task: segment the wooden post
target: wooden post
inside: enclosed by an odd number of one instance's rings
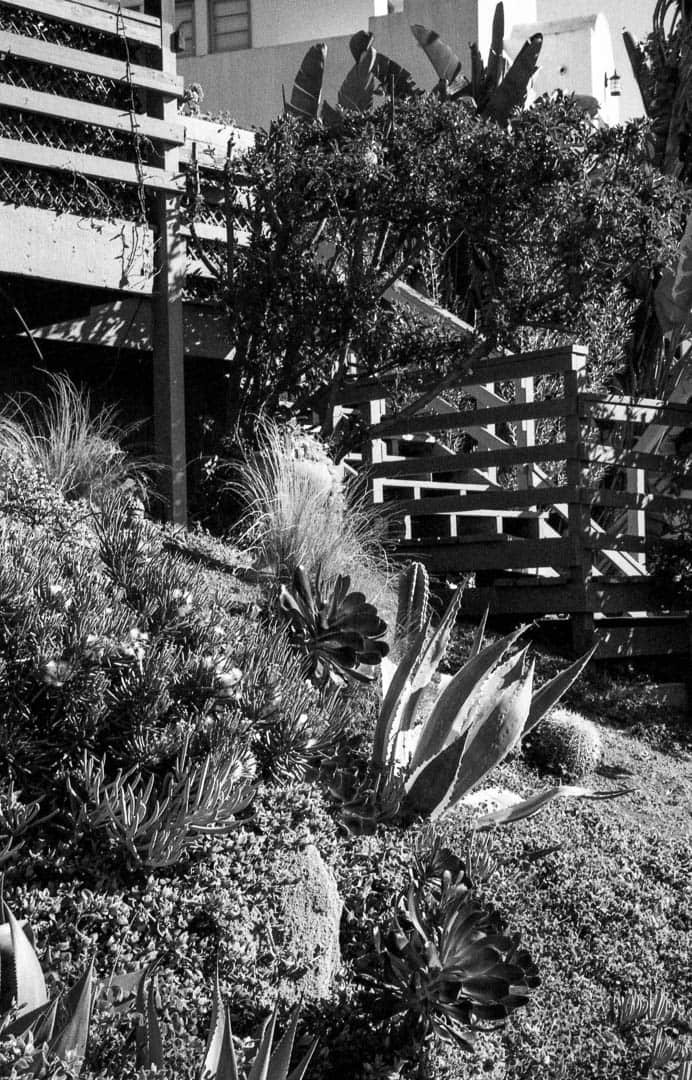
[[[187,506],[183,310],[183,290],[186,266],[186,241],[182,233],[180,218],[180,196],[158,191],[154,197],[154,222],[157,229],[155,256],[155,285],[152,298],[154,426],[156,456],[164,468],[158,484],[165,500],[167,516],[176,524],[185,524],[187,520]],[[176,74],[176,58],[170,47],[174,24],[174,0],[145,0],[145,13],[161,16],[161,69],[168,74]],[[162,119],[173,121],[177,119],[177,99],[166,95],[150,94],[148,111]],[[174,148],[161,153],[159,164],[172,176],[179,173],[178,149]]]
[[[641,495],[646,495],[646,470],[639,468],[627,468],[626,473],[626,489],[628,494]],[[646,535],[646,510],[630,509],[627,513],[627,534],[633,536],[644,539]],[[631,556],[633,560],[645,567],[646,563],[646,552],[632,552]]]
[[[568,536],[572,551],[572,559],[569,569],[570,583],[575,592],[579,592],[581,610],[571,614],[572,644],[575,653],[580,654],[592,647],[594,636],[594,614],[586,610],[587,581],[592,569],[592,557],[584,542],[589,529],[590,519],[590,509],[583,500],[582,465],[580,449],[581,435],[581,421],[579,411],[579,393],[583,389],[587,356],[585,349],[575,347],[567,359],[568,366],[563,376],[564,394],[566,405],[566,441],[568,445],[566,468],[566,482],[571,491],[568,507]]]
[[[516,440],[518,447],[535,447],[535,437],[536,423],[535,419],[522,419],[517,426]],[[533,376],[519,379],[516,388],[516,404],[533,404],[535,392]],[[517,479],[519,489],[526,489],[536,486],[536,480],[533,465],[529,463],[520,468]]]

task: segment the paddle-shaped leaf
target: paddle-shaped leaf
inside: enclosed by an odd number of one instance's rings
[[[343,109],[365,113],[371,108],[375,91],[375,79],[373,73],[376,55],[375,49],[371,45],[363,53],[358,61],[349,72],[344,80],[338,93],[338,103]]]
[[[410,72],[388,57],[378,51],[375,58],[373,73],[375,77],[382,86],[385,92],[396,98],[404,98],[413,96],[419,92],[412,78]],[[364,52],[374,44],[373,34],[363,31],[359,31],[351,37],[349,45],[356,64],[360,59]]]
[[[502,76],[504,62],[503,47],[505,20],[504,22],[504,6],[502,2],[496,5],[493,21],[490,49],[487,66],[487,92],[493,92],[499,84]]]
[[[423,49],[440,79],[450,84],[454,82],[461,70],[461,62],[455,52],[440,37],[438,33],[419,24],[411,25],[411,30],[418,43]]]
[[[312,120],[318,119],[327,50],[327,44],[323,42],[311,46],[306,53],[295,79],[291,95],[290,103],[286,104],[286,112],[296,116]]]
[[[491,94],[482,115],[504,125],[508,120],[514,109],[520,107],[525,101],[528,86],[537,69],[537,62],[544,38],[540,33],[534,35],[524,44],[504,78]]]
[[[478,830],[492,828],[498,825],[511,824],[532,817],[554,800],[560,798],[570,798],[596,800],[606,800],[616,798],[631,793],[634,789],[620,789],[609,791],[595,791],[591,789],[576,786],[562,785],[549,788],[525,800],[489,813],[474,820],[473,827]]]
[[[523,734],[528,734],[539,722],[549,709],[555,705],[576,680],[594,654],[598,646],[596,645],[583,656],[543,686],[534,694],[529,714]]]

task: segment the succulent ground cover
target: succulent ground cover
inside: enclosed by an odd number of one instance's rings
[[[307,684],[299,653],[264,612],[279,590],[247,582],[243,554],[202,534],[172,534],[113,505],[96,519],[39,485],[15,492],[2,517],[2,751],[17,782],[0,787],[0,828],[11,844],[0,843],[6,903],[32,929],[51,998],[75,983],[92,962],[101,981],[157,962],[164,1070],[137,1066],[130,1015],[95,1008],[82,1078],[199,1077],[205,1055],[217,968],[221,998],[228,1006],[240,1068],[250,1069],[257,1046],[252,1034],[275,1007],[277,985],[301,982],[304,961],[294,944],[285,943],[269,867],[313,844],[333,872],[344,905],[340,928],[342,965],[326,1001],[302,1003],[294,1063],[319,1039],[306,1077],[426,1076],[438,1080],[641,1077],[666,1075],[649,1067],[668,1038],[676,1054],[689,1044],[690,974],[690,756],[671,722],[641,738],[650,699],[641,684],[587,669],[567,700],[597,723],[605,754],[591,785],[636,787],[627,798],[592,804],[550,803],[540,816],[488,834],[472,832],[479,809],[459,802],[435,823],[387,821],[364,835],[349,835],[325,779],[325,763],[368,755],[381,705],[376,684],[345,683],[338,696]],[[551,783],[515,749],[487,781],[524,798]],[[614,999],[661,990],[674,1011],[664,1024],[643,1017],[621,1026],[611,1014]],[[20,1077],[21,1046],[0,1038],[0,1075]],[[156,798],[178,822],[178,847],[156,832]],[[470,653],[476,628],[459,628],[449,654],[451,668]],[[537,654],[540,686],[565,667],[564,659]],[[505,1026],[469,1037],[472,1012]],[[126,839],[142,806],[147,845]],[[291,1003],[279,1001],[277,1033],[287,1030]],[[46,1076],[71,1076],[70,1066],[49,1066]],[[42,784],[31,787],[32,763],[38,762]],[[41,498],[41,514],[28,504]]]

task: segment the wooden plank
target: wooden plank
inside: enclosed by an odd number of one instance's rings
[[[668,471],[670,467],[670,459],[665,455],[618,448],[603,444],[591,444],[583,441],[580,445],[580,454],[582,461],[597,464],[605,464],[623,468],[639,468],[654,472]]]
[[[19,140],[0,138],[0,159],[31,167],[52,169],[135,185],[139,184],[140,178],[136,164],[97,156],[77,153],[47,146],[30,144]],[[142,170],[141,182],[146,189],[178,193],[182,192],[182,181],[168,174],[165,170],[147,165]]]
[[[659,399],[638,399],[615,395],[602,396],[594,394],[581,394],[580,399],[580,415],[615,422],[630,422],[659,423],[675,426],[687,427],[692,425],[692,405],[672,405]]]
[[[198,222],[194,224],[194,231],[198,239],[213,242],[227,243],[227,231],[225,226],[219,226],[202,222]],[[234,243],[242,247],[249,247],[251,240],[251,235],[249,230],[244,228],[236,228],[234,231]],[[192,229],[187,225],[181,227],[183,235],[189,238],[192,237]]]
[[[397,477],[438,472],[452,472],[469,468],[484,469],[491,467],[510,467],[531,462],[551,462],[564,460],[569,454],[570,446],[566,442],[557,444],[529,447],[509,447],[505,450],[475,451],[470,453],[443,455],[438,454],[396,461],[386,461],[374,466],[371,473],[372,477]]]
[[[113,5],[97,0],[3,0],[3,3],[15,8],[22,8],[64,22],[73,23],[113,35],[121,36],[123,32],[128,39],[142,42],[160,49],[162,44],[161,24],[158,18],[127,9],[120,12]]]
[[[494,544],[483,543],[463,545],[453,541],[444,542],[439,540],[415,542],[409,541],[398,550],[398,555],[418,559],[433,571],[467,571],[491,569],[501,570],[518,569],[543,565],[566,568],[574,559],[572,542],[561,540],[514,540],[510,542]]]
[[[387,512],[397,517],[404,513],[416,516],[422,514],[435,514],[462,513],[468,510],[499,511],[528,507],[552,507],[555,502],[562,502],[572,495],[577,497],[579,493],[568,487],[548,487],[528,490],[509,490],[499,489],[463,494],[387,503]]]
[[[516,422],[533,419],[564,417],[565,413],[565,403],[561,399],[521,404],[508,404],[498,407],[470,409],[445,413],[426,412],[418,415],[399,418],[385,415],[383,421],[368,432],[373,436],[381,435],[388,437],[401,436],[407,434],[421,434],[430,431],[440,432],[460,429],[470,426]]]
[[[0,82],[0,106],[24,110],[35,114],[70,120],[131,134],[136,133],[146,138],[158,140],[168,145],[182,145],[185,140],[185,129],[181,123],[158,120],[145,114],[124,112],[105,106],[97,105]]]
[[[151,227],[117,219],[108,221],[32,207],[0,204],[0,234],[3,238],[2,267],[4,273],[137,293],[148,293],[152,289],[154,268],[154,235]]]
[[[478,383],[488,384],[509,380],[517,380],[531,376],[538,377],[545,375],[583,370],[586,364],[587,354],[586,350],[577,346],[570,348],[543,350],[523,354],[519,356],[477,363],[454,381],[454,387],[460,389]]]
[[[464,592],[461,607],[461,612],[470,611],[481,613],[489,606],[491,615],[499,614],[533,616],[552,614],[566,614],[584,610],[584,598],[583,591],[572,586],[560,583],[547,585],[543,584],[532,584],[533,579],[527,575],[525,581],[513,578],[511,587],[498,586],[466,588]]]
[[[233,125],[228,125],[193,117],[185,118],[186,141],[180,152],[180,161],[186,163],[193,161],[193,145],[195,149],[196,161],[200,167],[221,170],[225,167],[229,140],[232,140],[231,160],[237,159],[254,146],[256,137],[254,132],[239,128]]]
[[[469,340],[473,338],[475,332],[472,326],[402,281],[395,281],[384,294],[384,299],[397,303],[421,316],[431,323],[440,323],[463,339]]]
[[[679,542],[673,539],[662,537],[647,537],[643,538],[624,535],[614,535],[606,533],[601,536],[592,532],[583,537],[584,546],[593,551],[609,550],[614,551],[637,552],[646,552],[666,548],[674,549],[679,546]]]
[[[688,505],[692,502],[688,495],[659,495],[655,493],[638,494],[604,489],[593,489],[588,492],[585,488],[584,497],[593,505],[636,511],[662,512],[675,510]]]
[[[183,97],[184,82],[182,76],[172,76],[153,68],[143,66],[101,56],[80,50],[14,34],[0,30],[0,53],[69,70],[73,70],[84,74],[98,76],[118,82],[130,82],[133,86],[158,92],[176,97]]]
[[[660,609],[661,582],[652,576],[621,581],[610,581],[599,578],[587,582],[586,591],[590,609],[606,615],[616,615],[631,611],[655,611]],[[678,603],[671,597],[670,604],[671,610],[685,611],[686,607],[682,600]]]
[[[595,655],[596,659],[602,659],[634,656],[679,655],[689,655],[688,629],[685,620],[681,619],[677,622],[663,623],[658,624],[653,620],[638,625],[609,627],[596,625],[596,638],[598,649]]]

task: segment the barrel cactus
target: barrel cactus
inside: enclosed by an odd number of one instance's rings
[[[526,744],[525,751],[527,758],[541,768],[554,772],[569,781],[579,781],[593,771],[602,758],[602,740],[596,725],[580,714],[567,708],[557,707],[552,710],[535,728]]]

